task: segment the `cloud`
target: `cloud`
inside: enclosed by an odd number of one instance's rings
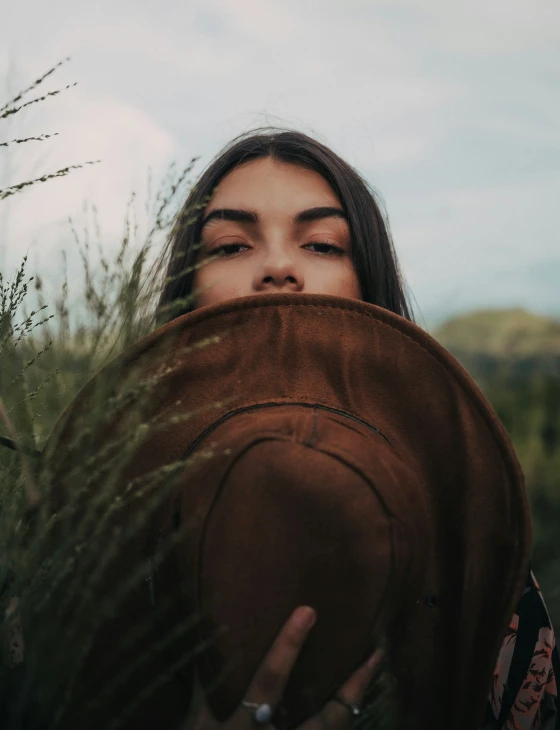
[[[552,180],[528,180],[499,187],[473,188],[426,194],[421,193],[393,218],[393,236],[406,278],[425,315],[432,316],[443,309],[459,311],[478,306],[485,302],[490,306],[521,306],[538,311],[549,311],[560,315],[560,298],[557,291],[560,278],[560,253],[557,230],[550,227],[550,216],[560,195],[560,175]]]
[[[156,181],[174,156],[175,144],[171,135],[143,110],[135,108],[121,100],[101,95],[89,95],[77,90],[72,96],[60,97],[59,105],[45,113],[39,125],[37,120],[27,121],[22,130],[25,135],[57,130],[58,136],[48,141],[21,146],[12,162],[12,183],[76,164],[100,160],[99,164],[72,171],[68,176],[38,184],[11,198],[8,223],[10,234],[8,251],[3,251],[9,265],[15,265],[32,243],[36,242],[38,260],[44,260],[69,234],[68,218],[72,217],[81,227],[84,203],[88,202],[98,208],[100,225],[105,236],[117,245],[123,229],[127,203],[135,187],[141,202],[145,201],[148,167],[152,168]],[[35,151],[40,144],[44,152],[39,163]],[[138,189],[139,180],[144,184]]]
[[[538,49],[545,47],[557,48],[560,34],[560,6],[547,0],[534,0],[530,3],[525,0],[494,0],[490,3],[479,0],[467,3],[450,3],[445,0],[430,0],[419,5],[415,0],[391,0],[389,12],[393,17],[399,30],[407,30],[407,24],[403,22],[405,14],[411,14],[416,22],[410,29],[413,35],[415,30],[421,30],[423,44],[433,49],[440,48],[470,56],[481,54],[489,57]]]

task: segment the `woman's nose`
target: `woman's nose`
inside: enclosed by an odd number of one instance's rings
[[[264,263],[259,277],[263,286],[276,285],[274,286],[284,287],[288,286],[291,290],[296,291],[303,286],[303,276],[297,265],[294,261],[284,257],[269,257],[267,261]]]

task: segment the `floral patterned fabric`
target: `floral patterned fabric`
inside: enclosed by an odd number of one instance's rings
[[[484,730],[560,730],[560,715],[557,706],[559,670],[560,665],[554,632],[542,594],[534,575],[530,572],[525,588],[503,642],[494,673]]]

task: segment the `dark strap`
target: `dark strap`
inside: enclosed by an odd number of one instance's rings
[[[560,656],[558,652],[558,648],[556,644],[552,652],[552,664],[555,677],[557,690],[557,693],[560,697]]]
[[[12,439],[4,436],[0,436],[0,445],[8,448],[14,451],[23,453],[27,456],[34,458],[40,459],[42,455],[41,452],[33,448],[18,443]]]
[[[556,730],[560,730],[560,704],[558,699],[560,696],[560,656],[558,652],[558,648],[556,644],[552,652],[552,665],[556,681],[557,697],[556,701],[557,705]]]
[[[495,726],[495,730],[500,730],[506,721],[521,688],[528,675],[541,628],[549,626],[548,616],[537,589],[533,582],[530,572],[527,582],[516,612],[519,617],[517,636],[507,681],[504,691],[500,713]]]

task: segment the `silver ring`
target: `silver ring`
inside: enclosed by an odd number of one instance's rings
[[[354,717],[361,716],[361,709],[356,705],[350,703],[335,694],[332,698],[335,701],[346,707],[351,713]]]
[[[245,709],[249,710],[255,723],[258,725],[265,725],[269,723],[273,715],[273,711],[269,704],[264,703],[262,704],[243,701],[240,703]]]

